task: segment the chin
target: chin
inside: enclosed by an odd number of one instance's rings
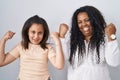
[[[35,45],[39,45],[39,43],[35,42],[30,42]]]

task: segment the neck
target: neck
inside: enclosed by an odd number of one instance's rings
[[[89,37],[85,37],[86,42],[89,42],[91,37],[92,36],[87,36]]]

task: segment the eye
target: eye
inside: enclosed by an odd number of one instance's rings
[[[85,19],[85,22],[90,22],[90,19]]]
[[[42,32],[37,33],[40,35],[44,33]]]
[[[83,22],[79,21],[78,20],[78,24],[81,24]]]
[[[35,34],[35,31],[31,31],[32,34]]]

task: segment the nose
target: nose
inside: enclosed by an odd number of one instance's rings
[[[37,39],[38,38],[38,34],[36,34],[38,33],[34,34],[34,39]]]
[[[86,24],[87,24],[84,20],[81,25],[82,26],[86,26]]]

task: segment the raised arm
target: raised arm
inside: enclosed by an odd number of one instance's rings
[[[65,61],[68,61],[69,57],[69,51],[70,43],[70,39],[69,26],[65,23],[61,23],[59,27],[59,35],[61,42],[64,55]]]
[[[114,39],[113,40],[111,36],[116,34],[116,28],[114,24],[112,23],[110,23],[105,29],[105,34],[107,35],[108,41],[108,42],[113,41],[117,38]]]
[[[50,61],[53,65],[55,67],[58,69],[62,69],[64,66],[64,57],[61,43],[59,38],[59,34],[57,32],[53,32],[51,35],[51,36],[53,39],[55,43],[56,51],[56,56],[55,56],[51,58],[50,57]]]
[[[7,40],[12,38],[15,33],[11,31],[8,31],[3,37],[0,41],[0,66],[3,66],[8,64],[15,60],[17,58],[14,57],[10,54],[9,53],[5,54],[5,44]]]
[[[120,51],[119,44],[116,38],[111,38],[111,34],[112,36],[114,34],[115,36],[116,30],[115,25],[111,23],[111,24],[108,25],[105,30],[106,34],[108,38],[108,40],[106,41],[108,41],[106,45],[105,52],[105,57],[107,62],[110,66],[114,66],[114,67],[119,65],[120,63]]]

